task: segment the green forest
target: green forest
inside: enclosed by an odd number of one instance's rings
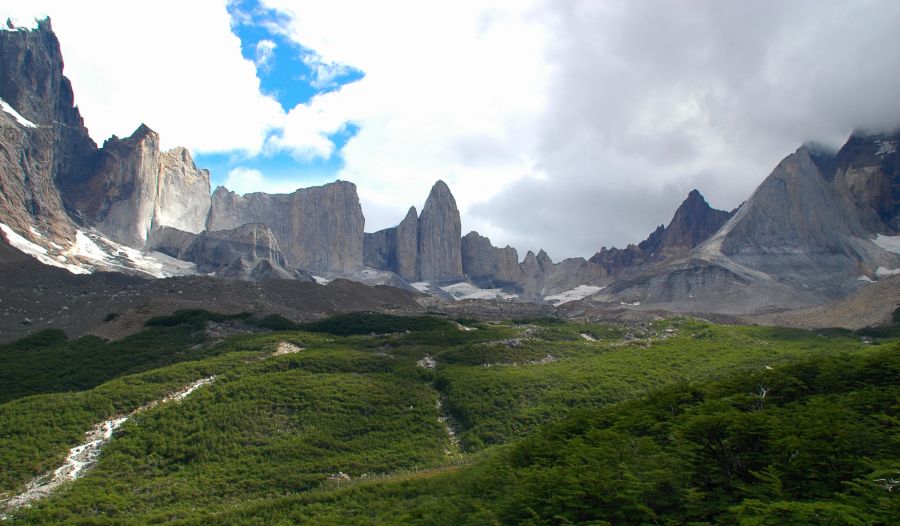
[[[813,331],[767,327],[720,325],[685,316],[641,324],[592,324],[546,319],[488,322],[432,316],[405,317],[368,313],[344,314],[314,323],[296,323],[277,316],[221,315],[198,310],[150,320],[142,332],[115,342],[92,337],[72,339],[52,329],[0,347],[0,509],[9,524],[221,524],[226,525],[330,524],[544,525],[591,524],[894,525],[900,515],[900,340],[897,325],[854,331],[836,329]],[[52,473],[92,427],[106,419],[131,415],[104,445],[96,463],[79,478],[25,507],[5,505],[35,478]],[[215,379],[179,401],[152,403],[202,378]],[[223,324],[239,329],[229,337],[208,329]]]

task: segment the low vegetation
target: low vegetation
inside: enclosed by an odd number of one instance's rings
[[[864,333],[722,326],[684,317],[636,326],[582,324],[540,319],[501,323],[357,313],[301,325],[279,317],[225,316],[185,310],[150,322],[144,332],[115,343],[88,337],[71,341],[51,330],[1,348],[4,375],[0,395],[0,493],[17,494],[31,478],[53,470],[94,424],[141,406],[199,378],[215,375],[217,380],[182,401],[142,412],[121,427],[88,474],[33,507],[7,511],[15,523],[32,524],[399,524],[887,524],[900,514],[900,432],[900,344],[890,329]],[[218,341],[210,338],[209,323],[230,323],[247,331]],[[275,355],[285,341],[294,352]]]

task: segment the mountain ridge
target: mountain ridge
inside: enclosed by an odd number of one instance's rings
[[[0,184],[0,216],[21,247],[45,261],[75,271],[112,270],[159,276],[196,272],[243,279],[311,279],[314,272],[324,281],[341,278],[429,291],[445,298],[489,297],[541,302],[575,301],[638,308],[661,306],[675,311],[705,309],[733,313],[811,306],[839,298],[900,268],[899,254],[874,242],[873,237],[900,235],[900,164],[897,151],[900,133],[854,133],[836,153],[807,144],[785,158],[741,207],[731,212],[713,209],[697,189],[691,191],[666,225],[661,225],[644,240],[621,249],[604,247],[590,258],[570,258],[555,263],[545,251],[527,252],[521,262],[515,247],[494,247],[489,239],[474,231],[462,236],[460,214],[450,188],[440,179],[433,186],[420,213],[412,206],[397,226],[368,234],[355,184],[342,180],[285,194],[249,193],[241,196],[221,186],[210,193],[209,172],[196,166],[186,148],[160,151],[158,134],[143,123],[127,138],[110,137],[99,148],[88,135],[63,70],[62,54],[48,18],[32,30],[0,31],[0,95],[11,110],[0,112],[4,135],[0,140]],[[460,281],[471,284],[448,292],[443,289]],[[177,259],[164,264],[153,250]],[[26,54],[36,66],[24,71]]]

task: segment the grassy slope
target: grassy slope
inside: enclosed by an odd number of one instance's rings
[[[181,519],[188,523],[271,524],[308,519],[316,523],[454,523],[529,522],[510,511],[523,508],[518,499],[544,499],[543,508],[532,510],[539,518],[570,505],[562,501],[600,475],[576,469],[583,461],[604,473],[612,466],[604,454],[621,460],[635,430],[603,421],[623,407],[645,419],[661,418],[639,405],[603,407],[677,384],[690,392],[713,389],[708,382],[742,370],[739,380],[757,374],[781,374],[789,361],[839,355],[843,361],[896,355],[896,343],[880,354],[851,334],[818,335],[801,331],[716,326],[690,320],[672,320],[629,334],[622,328],[551,323],[538,330],[508,325],[481,325],[478,331],[464,332],[449,324],[423,321],[409,333],[341,337],[296,331],[233,338],[215,347],[216,356],[114,380],[89,391],[29,397],[0,405],[0,491],[16,489],[29,477],[59,464],[66,451],[94,422],[135,407],[202,376],[218,374],[217,381],[184,401],[147,412],[128,423],[107,447],[96,469],[68,489],[22,514],[26,523],[80,522],[87,518],[139,524]],[[637,436],[654,451],[637,470],[662,470],[666,476],[691,472],[683,448],[675,458],[664,447],[681,423],[647,424],[666,430]],[[446,455],[449,440],[437,420],[436,398],[441,393],[465,428],[464,445],[470,452],[462,459]],[[520,466],[521,451],[532,443],[570,454]],[[382,319],[371,324],[354,317],[350,333],[367,334],[393,328],[394,321]],[[589,441],[621,445],[598,451],[571,443],[572,432],[559,432],[575,425]],[[301,353],[265,359],[283,339],[307,348]],[[673,482],[684,498],[700,495],[699,483],[683,477]],[[709,512],[650,509],[639,513],[681,513],[693,520],[710,520]],[[436,356],[439,366],[434,372],[416,368],[415,361],[426,355]],[[646,489],[641,485],[609,489],[634,497]],[[325,480],[338,470],[353,476],[352,483]],[[730,494],[718,497],[719,512],[738,501]],[[531,338],[516,342],[492,343],[525,333]],[[510,477],[527,482],[506,492]],[[526,365],[550,354],[556,362]],[[816,402],[827,407],[844,401],[827,399]],[[538,496],[544,486],[561,490]],[[600,341],[588,342],[580,334],[589,333]],[[691,451],[688,440],[678,435],[678,442]],[[872,412],[868,405],[856,411],[864,416]],[[794,406],[776,420],[799,412]]]

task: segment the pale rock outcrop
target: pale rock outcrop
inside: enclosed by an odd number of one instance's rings
[[[204,230],[211,205],[210,186],[210,176],[208,170],[197,168],[188,150],[182,147],[178,147],[160,154],[160,173],[157,198],[153,221],[154,227],[167,226],[193,233],[199,233]]]
[[[290,266],[312,271],[353,272],[361,269],[363,257],[364,220],[355,185],[349,182],[339,181],[321,186],[299,189],[291,194],[275,194],[253,193],[241,196],[222,187],[217,188],[212,197],[212,204],[207,224],[207,230],[223,230],[232,229],[248,223],[263,223],[270,228],[283,251]]]
[[[418,221],[418,248],[417,271],[418,280],[425,281],[459,280],[464,279],[461,252],[461,221],[455,199],[444,181],[437,181],[432,188]]]
[[[114,136],[106,141],[100,151],[95,171],[90,177],[76,185],[69,185],[66,194],[69,205],[78,211],[83,219],[113,240],[135,248],[144,248],[152,230],[166,225],[193,233],[202,232],[210,206],[209,185],[209,172],[196,167],[186,149],[180,147],[166,153],[159,150],[159,135],[143,124],[130,136],[122,140]]]

